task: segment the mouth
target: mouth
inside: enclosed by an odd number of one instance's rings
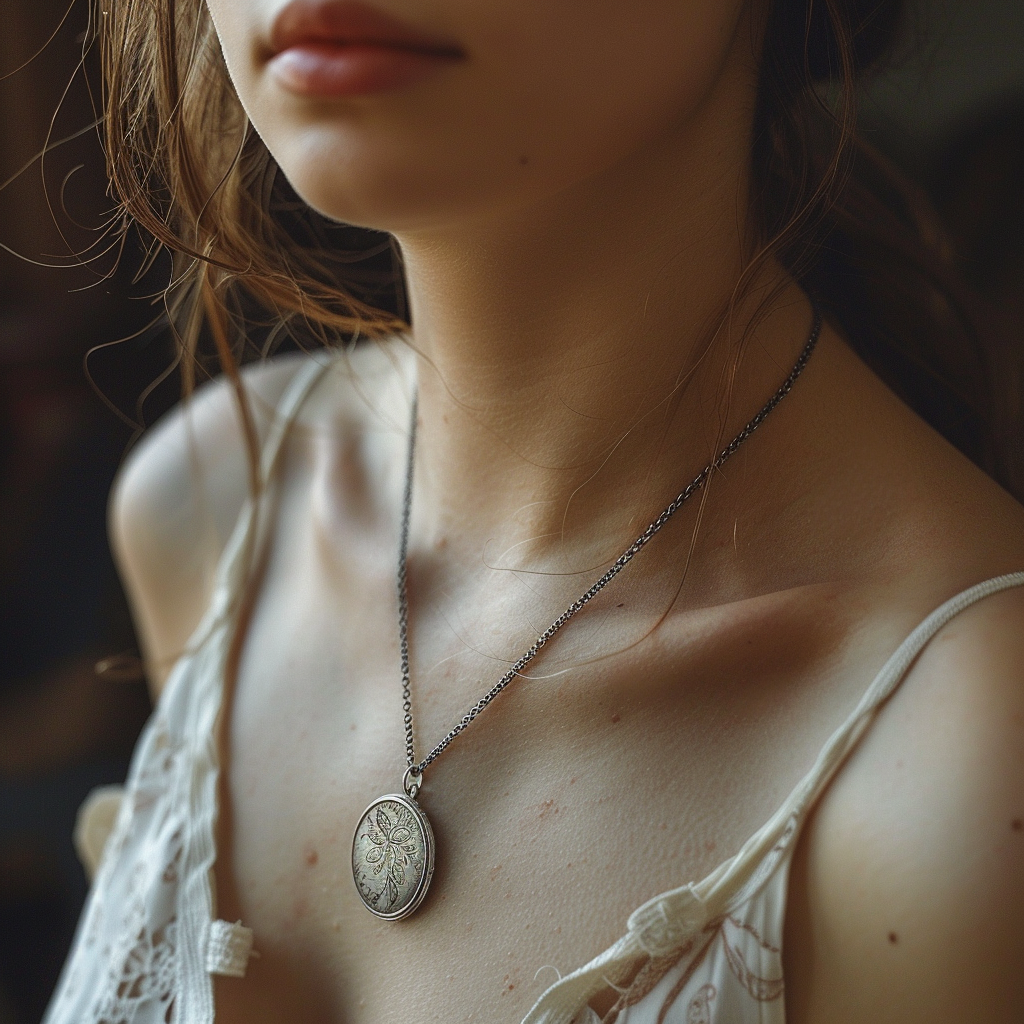
[[[355,0],[292,0],[277,15],[271,30],[268,69],[281,87],[302,97],[345,98],[371,95],[409,87],[466,57],[464,52],[450,40],[429,36],[381,11]]]

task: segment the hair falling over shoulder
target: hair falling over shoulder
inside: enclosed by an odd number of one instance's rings
[[[164,295],[170,325],[176,334],[182,379],[187,392],[195,382],[197,347],[206,327],[224,371],[237,381],[237,364],[243,356],[252,299],[278,333],[300,318],[306,335],[317,335],[325,342],[403,330],[405,322],[370,301],[380,283],[366,274],[345,275],[346,268],[390,248],[389,243],[362,231],[358,251],[351,249],[351,235],[305,208],[292,194],[266,148],[249,123],[230,82],[205,0],[99,0],[98,29],[103,76],[103,119],[108,176],[121,213],[120,231],[136,225],[150,241],[149,261],[165,248],[173,255],[171,279]]]
[[[307,208],[294,195],[234,94],[205,0],[96,0],[104,82],[104,122],[109,178],[121,211],[120,231],[135,223],[152,241],[152,258],[164,247],[175,255],[165,299],[186,391],[193,385],[200,338],[210,339],[246,410],[237,368],[249,349],[268,351],[284,331],[334,344],[404,330],[401,273],[386,236],[336,225]],[[905,0],[773,0],[768,10],[752,143],[754,248],[740,290],[774,257],[801,283],[861,356],[917,412],[982,467],[1008,485],[1017,472],[997,452],[984,347],[973,325],[971,297],[956,271],[950,248],[922,193],[856,134],[857,83],[891,52],[904,12]],[[262,318],[264,344],[253,344],[252,317]]]

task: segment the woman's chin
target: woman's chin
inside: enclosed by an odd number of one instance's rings
[[[437,168],[386,160],[347,156],[343,159],[327,157],[290,159],[288,153],[279,154],[278,163],[297,195],[316,212],[332,220],[365,228],[399,234],[444,229],[486,218],[489,210],[503,207],[524,197],[506,194],[520,191],[504,182],[493,183],[493,189],[481,188],[481,180],[463,176],[458,168]]]
[[[340,188],[337,180],[323,182],[300,175],[289,179],[296,193],[312,209],[329,220],[371,230],[388,232],[396,235],[426,229],[433,225],[442,225],[456,218],[458,214],[446,210],[440,200],[431,201],[430,197],[399,192],[393,188],[384,190],[359,181],[352,182],[348,188]]]
[[[313,209],[329,219],[371,229],[394,232],[419,226],[444,217],[459,201],[457,175],[425,166],[426,161],[408,159],[408,154],[396,154],[391,147],[382,147],[384,153],[371,146],[353,144],[353,140],[332,138],[330,133],[317,133],[273,148],[278,165],[299,197]]]

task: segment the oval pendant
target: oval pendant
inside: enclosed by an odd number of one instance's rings
[[[434,871],[434,836],[428,819],[413,799],[399,794],[389,794],[376,799],[364,812],[355,831],[352,849],[352,869],[356,888],[366,908],[377,917],[387,920],[398,920],[412,914],[424,899]]]

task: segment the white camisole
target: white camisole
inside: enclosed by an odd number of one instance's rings
[[[214,730],[222,704],[226,668],[251,554],[267,540],[269,502],[246,503],[222,558],[210,607],[174,668],[136,748],[121,804],[66,964],[43,1024],[214,1024],[213,974],[243,976],[255,937],[242,924],[217,921],[212,883],[219,755]],[[623,937],[588,963],[559,979],[542,993],[522,1024],[597,1024],[588,1001],[611,984],[621,990],[619,1024],[783,1024],[785,1018],[781,950],[789,865],[801,826],[816,801],[928,641],[956,614],[990,594],[1024,584],[1024,572],[995,578],[964,591],[931,614],[893,653],[848,719],[833,734],[810,770],[775,814],[739,850],[704,879],[655,896],[629,916]],[[329,363],[312,358],[296,375],[284,395],[263,452],[263,480],[271,481],[286,433],[303,400]]]

